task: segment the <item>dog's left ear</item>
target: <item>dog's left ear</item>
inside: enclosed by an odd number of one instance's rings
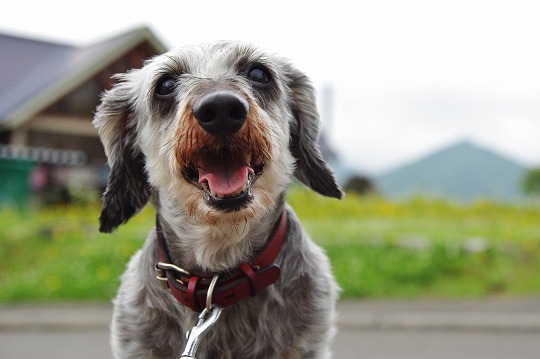
[[[126,222],[144,207],[150,197],[150,187],[144,166],[145,158],[136,144],[136,130],[135,117],[133,111],[133,102],[136,97],[133,85],[129,79],[131,73],[117,77],[121,81],[110,90],[104,93],[92,124],[97,128],[106,153],[110,171],[106,190],[103,196],[103,205],[101,214],[99,219],[101,232],[110,233],[120,225]]]
[[[319,147],[318,142],[320,131],[320,124],[319,115],[316,106],[315,91],[310,81],[306,75],[289,65],[287,73],[292,100],[290,106],[295,119],[290,125],[291,139],[290,147],[293,155],[296,159],[296,168],[294,174],[300,181],[315,191],[323,195],[340,199],[344,196],[337,182],[332,171],[324,159]]]

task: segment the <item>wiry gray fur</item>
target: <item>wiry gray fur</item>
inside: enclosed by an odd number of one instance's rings
[[[148,62],[144,68],[119,76],[120,83],[104,95],[94,121],[105,147],[111,171],[101,219],[101,230],[110,232],[140,210],[149,198],[160,215],[173,262],[183,268],[211,273],[232,270],[243,262],[251,260],[254,252],[265,245],[284,208],[288,210],[288,235],[276,261],[282,273],[278,281],[255,297],[250,297],[223,310],[220,320],[204,340],[198,352],[198,359],[331,358],[330,345],[334,333],[335,305],[338,288],[332,276],[329,262],[323,251],[309,239],[293,211],[285,202],[285,192],[293,176],[323,195],[340,198],[342,194],[318,148],[319,121],[313,89],[306,76],[283,59],[265,54],[251,46],[224,42],[212,45],[173,50]],[[272,149],[264,167],[264,173],[253,185],[253,202],[246,208],[230,213],[221,213],[203,203],[201,191],[183,178],[174,155],[186,130],[179,119],[196,98],[217,87],[229,89],[245,97],[265,124]],[[115,301],[111,341],[115,358],[137,359],[162,358],[178,359],[185,345],[185,332],[195,324],[198,314],[178,303],[169,292],[161,288],[155,277],[154,267],[158,260],[155,253],[156,233],[152,230],[143,248],[133,256],[122,278],[122,283]],[[272,75],[272,85],[262,89],[249,82],[244,71],[254,64],[264,66]],[[173,99],[168,102],[158,101],[154,94],[156,84],[163,75],[176,77],[177,83]]]

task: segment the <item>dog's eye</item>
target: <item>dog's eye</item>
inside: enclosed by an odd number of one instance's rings
[[[248,78],[255,82],[262,84],[267,84],[269,83],[271,78],[268,72],[268,70],[260,66],[254,66],[249,70],[247,74]]]
[[[176,81],[171,77],[164,77],[158,81],[156,88],[155,93],[160,96],[166,96],[171,94],[175,89],[176,85]]]

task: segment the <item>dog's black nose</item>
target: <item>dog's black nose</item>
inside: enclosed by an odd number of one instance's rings
[[[249,104],[245,99],[233,93],[224,91],[212,92],[201,97],[194,103],[193,110],[193,114],[203,129],[209,133],[215,135],[230,135],[240,130],[244,123],[249,110]]]

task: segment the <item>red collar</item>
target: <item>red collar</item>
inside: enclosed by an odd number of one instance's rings
[[[280,268],[274,262],[280,251],[286,237],[288,225],[287,210],[284,209],[277,228],[273,237],[261,254],[250,263],[242,263],[237,270],[220,276],[212,293],[212,303],[224,307],[229,306],[249,296],[255,296],[267,287],[276,282],[280,275]],[[170,290],[173,295],[179,302],[197,312],[201,311],[205,308],[208,291],[212,277],[196,276],[177,266],[172,263],[166,246],[165,239],[159,220],[156,220],[156,227],[157,238],[156,245],[156,250],[159,260],[156,269],[157,278],[164,287]]]

